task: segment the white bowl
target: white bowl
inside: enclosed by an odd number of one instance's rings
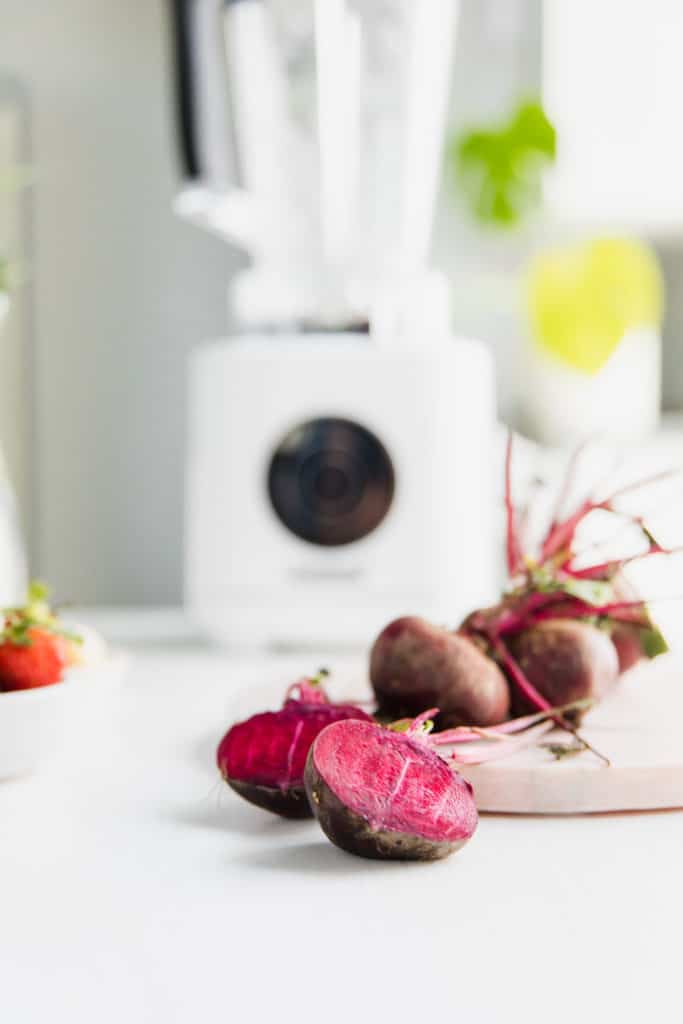
[[[119,680],[125,668],[126,660],[122,655],[109,656],[100,666],[71,668],[66,674],[63,682],[27,690],[0,692],[0,780],[20,777],[31,773],[60,752],[71,732],[72,727],[82,725],[93,707],[103,698],[109,685]]]

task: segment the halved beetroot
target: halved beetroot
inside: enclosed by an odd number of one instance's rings
[[[447,765],[443,759],[420,740],[368,721],[343,721],[329,726],[315,739],[308,756],[305,774],[306,789],[313,811],[323,830],[334,844],[351,853],[374,859],[431,860],[443,858],[460,848],[474,834],[478,818],[471,785]]]
[[[329,703],[322,690],[316,687],[313,680],[304,680],[298,687],[300,699],[287,699],[281,711],[261,713],[234,725],[223,738],[217,749],[217,763],[222,776],[235,792],[253,804],[288,818],[303,818],[313,816],[305,793],[303,778],[307,755],[316,736],[331,723],[350,718],[369,720],[369,715],[355,706]]]

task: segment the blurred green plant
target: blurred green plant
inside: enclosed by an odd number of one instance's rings
[[[449,146],[447,159],[456,183],[461,190],[471,214],[482,225],[495,228],[508,229],[516,227],[540,205],[542,173],[554,162],[556,154],[556,130],[537,99],[523,100],[503,125],[473,127],[454,138]]]

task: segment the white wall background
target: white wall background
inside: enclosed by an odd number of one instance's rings
[[[179,599],[181,584],[182,489],[185,357],[194,340],[226,329],[225,288],[237,257],[224,247],[174,219],[170,211],[176,176],[165,5],[159,0],[3,0],[0,4],[0,70],[17,75],[27,88],[32,108],[34,187],[35,371],[36,411],[34,465],[34,569],[55,582],[60,598],[84,602],[167,602]]]

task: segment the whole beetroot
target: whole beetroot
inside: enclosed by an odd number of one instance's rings
[[[309,752],[305,774],[306,790],[315,815],[329,840],[345,851],[373,859],[434,860],[446,857],[464,845],[476,829],[478,818],[471,785],[448,766],[442,758],[417,738],[365,721],[344,721],[329,726],[318,735]]]
[[[283,707],[279,711],[260,713],[234,725],[221,740],[217,750],[217,762],[220,773],[231,788],[249,802],[286,818],[305,818],[313,815],[305,793],[303,777],[306,760],[312,742],[324,728],[334,722],[351,718],[369,720],[369,716],[362,710],[352,705],[330,703],[319,684],[320,676],[302,681],[290,688]],[[295,691],[298,697],[288,696]]]
[[[509,647],[527,679],[552,706],[565,705],[588,697],[596,701],[603,698],[616,681],[619,673],[619,662],[616,650],[608,633],[584,622],[566,619],[547,619],[509,639]],[[515,713],[521,713],[532,706],[515,694],[514,707]]]
[[[439,728],[447,728],[464,723],[481,726],[498,724],[507,718],[510,706],[509,688],[504,676],[494,661],[485,655],[473,640],[432,624],[422,618],[410,616],[397,619],[385,628],[374,643],[370,658],[370,679],[381,710],[395,717],[412,716],[434,706],[440,707]]]

